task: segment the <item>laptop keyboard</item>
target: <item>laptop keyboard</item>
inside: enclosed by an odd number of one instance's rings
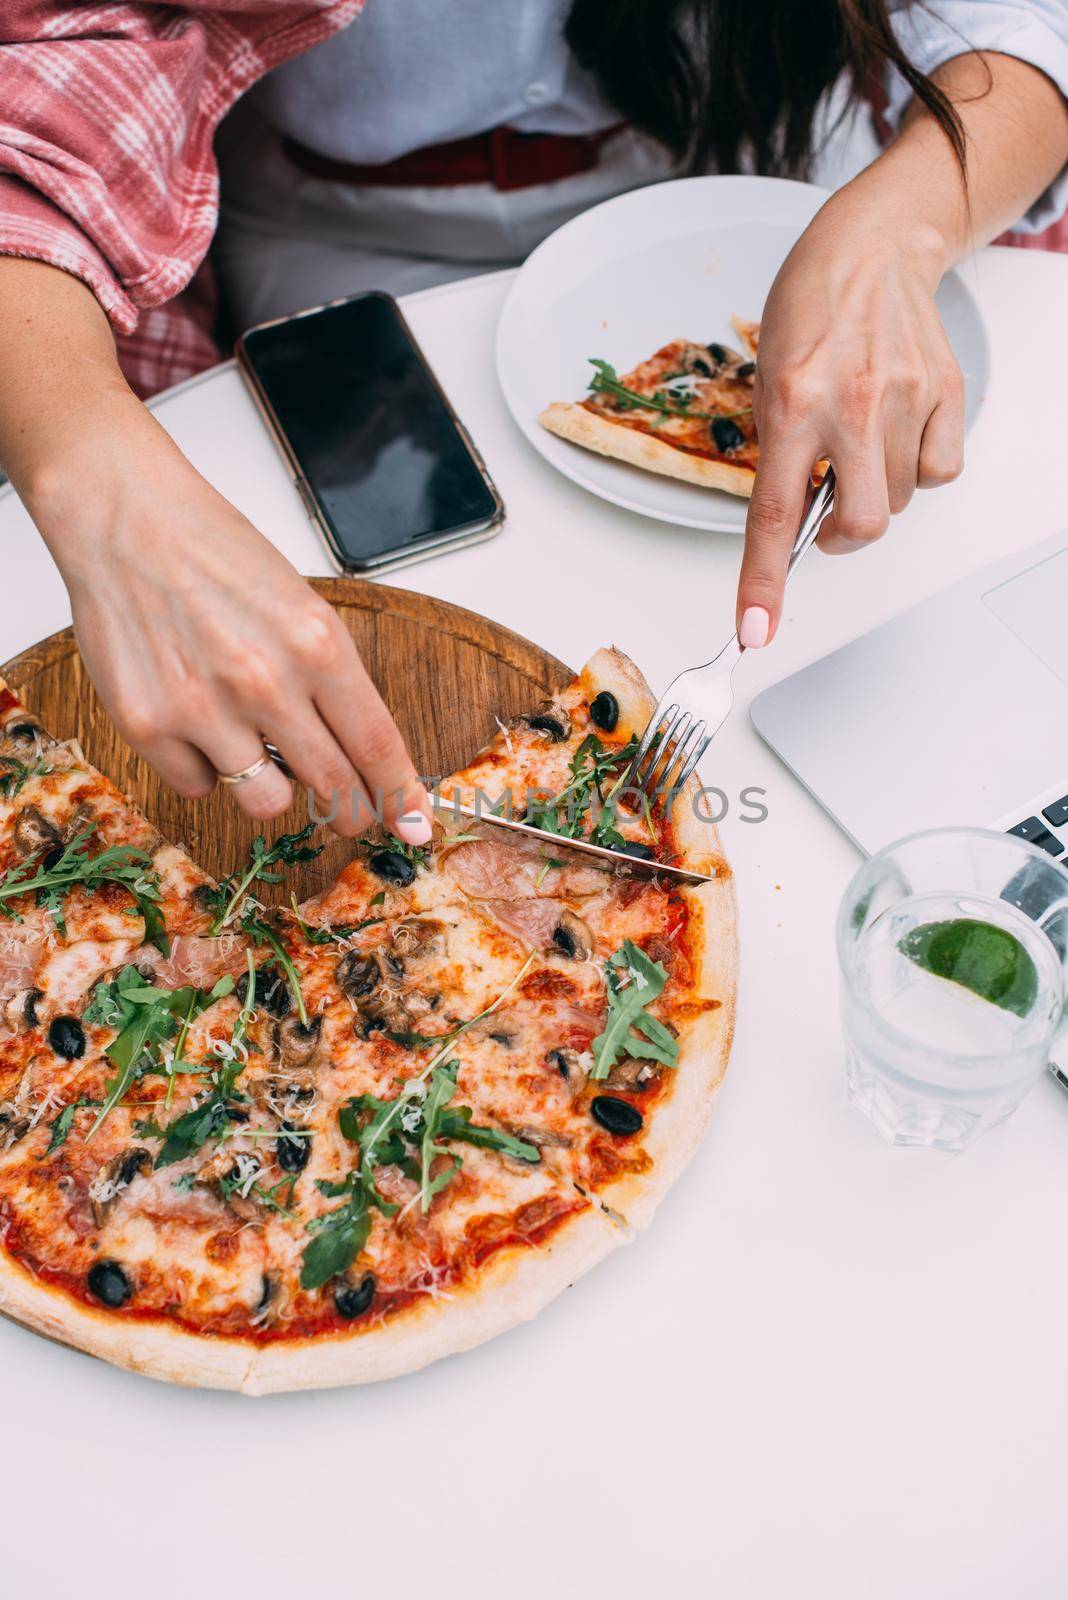
[[[1053,858],[1063,857],[1068,846],[1068,794],[1047,804],[1037,813],[1028,817],[1005,831],[1010,834],[1021,838],[1048,852]],[[1061,864],[1068,866],[1068,860]]]

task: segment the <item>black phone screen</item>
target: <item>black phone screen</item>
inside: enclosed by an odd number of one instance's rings
[[[242,340],[244,362],[252,369],[325,520],[342,564],[362,567],[425,541],[490,524],[500,506],[390,297],[371,292],[301,316],[252,330]]]

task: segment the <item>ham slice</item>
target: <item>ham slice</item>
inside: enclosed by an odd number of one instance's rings
[[[500,927],[520,940],[531,949],[540,950],[551,946],[554,932],[566,907],[563,902],[552,898],[538,897],[530,899],[509,900],[505,899],[487,899],[480,901],[480,909],[489,914]]]
[[[447,853],[445,864],[464,892],[474,899],[517,900],[536,896],[549,898],[561,896],[578,897],[603,891],[606,883],[606,873],[598,868],[570,862],[560,867],[548,865],[552,858],[552,844],[516,836],[512,838],[485,837],[460,844]]]
[[[223,934],[218,936],[201,937],[184,935],[172,938],[170,956],[164,957],[154,946],[144,946],[137,956],[137,965],[151,968],[155,982],[163,988],[179,988],[190,985],[206,990],[226,974],[239,975],[246,967],[245,942],[235,934]]]

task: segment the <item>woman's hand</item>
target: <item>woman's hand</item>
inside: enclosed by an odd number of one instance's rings
[[[947,484],[963,470],[964,384],[933,299],[946,262],[938,235],[919,227],[903,240],[861,196],[844,189],[825,205],[788,256],[773,285],[762,320],[753,409],[761,447],[760,465],[749,510],[738,600],[739,637],[746,646],[761,646],[774,634],[780,617],[786,566],[803,513],[812,465],[826,456],[833,462],[837,480],[835,505],[817,540],[829,554],[862,549],[885,533],[890,515],[904,509],[916,488]]]
[[[961,257],[995,237],[1021,216],[1068,162],[1068,103],[1045,73],[1009,56],[964,51],[932,75],[958,113],[967,152],[967,191],[951,144],[925,108],[914,101],[896,140],[872,165],[829,199],[791,252],[772,287],[762,321],[753,403],[762,455],[749,511],[737,605],[740,642],[757,647],[772,637],[779,622],[786,565],[802,514],[812,464],[830,457],[837,479],[835,506],[817,541],[830,553],[861,549],[885,532],[890,514],[905,508],[915,488],[946,483],[958,475],[963,463],[963,383],[933,300],[940,278]]]
[[[359,834],[380,814],[393,831],[415,845],[430,837],[429,802],[398,732],[337,615],[257,530],[197,474],[150,416],[140,409],[111,430],[105,478],[78,475],[77,502],[70,497],[67,473],[32,507],[45,535],[62,526],[62,538],[49,538],[68,587],[81,653],[103,701],[126,740],[180,793],[195,798],[213,790],[217,773],[235,774],[259,760],[266,739],[280,751],[301,786],[314,792],[317,812],[343,834]],[[270,763],[260,774],[232,787],[235,800],[252,816],[269,819],[289,806],[291,783]]]
[[[179,792],[194,798],[214,789],[217,773],[236,774],[264,757],[264,739],[277,746],[299,783],[316,797],[316,812],[346,836],[362,832],[378,816],[407,843],[425,844],[431,832],[429,800],[396,728],[336,614],[245,518],[202,479],[121,378],[108,325],[90,292],[72,277],[36,262],[2,259],[0,271],[0,458],[55,558],[70,593],[79,646],[101,698],[129,743]],[[268,820],[291,804],[291,785],[270,762],[258,775],[233,787],[234,798],[248,814]]]

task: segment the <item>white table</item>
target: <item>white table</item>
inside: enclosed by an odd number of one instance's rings
[[[751,732],[744,703],[755,690],[971,569],[1052,533],[1064,522],[1068,259],[995,249],[980,256],[973,279],[992,337],[992,380],[960,483],[918,499],[879,548],[845,561],[810,560],[792,588],[781,640],[738,672],[739,711],[718,739],[706,782],[766,788],[770,818],[758,827],[729,816],[723,830],[739,883],[744,954],[735,1055],[708,1138],[646,1236],[565,1294],[534,1323],[476,1351],[387,1386],[259,1401],[154,1386],[0,1323],[5,1544],[0,1592],[184,1600],[204,1586],[231,1595],[492,1595],[713,1593],[731,1600],[1064,1597],[1068,1583],[1068,1393],[1063,1349],[1068,1330],[1068,1098],[1044,1082],[1012,1121],[961,1160],[887,1148],[845,1098],[832,943],[833,910],[856,861],[852,848]],[[633,655],[657,687],[729,632],[739,546],[733,538],[660,526],[601,504],[557,477],[529,448],[501,408],[492,367],[493,326],[508,282],[505,274],[418,296],[406,307],[416,332],[488,461],[510,509],[505,531],[492,543],[414,566],[393,581],[485,611],[575,664],[609,640]],[[306,573],[329,567],[232,365],[161,399],[157,413],[197,465]],[[70,620],[63,589],[11,493],[0,501],[9,602],[0,625],[0,659]],[[1025,471],[1001,469],[1022,446]]]

